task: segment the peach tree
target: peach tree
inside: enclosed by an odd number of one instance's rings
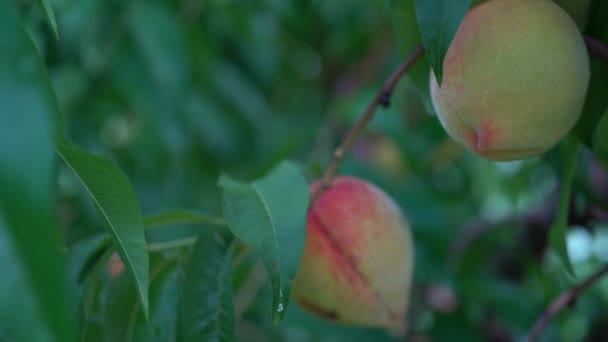
[[[608,252],[608,2],[600,0],[390,0],[344,3],[325,1],[202,1],[180,0],[131,1],[5,0],[0,5],[0,255],[4,261],[0,285],[0,341],[257,341],[534,340],[602,340],[608,338],[602,310],[607,304]]]

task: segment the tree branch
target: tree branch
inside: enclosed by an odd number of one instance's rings
[[[584,35],[583,37],[590,53],[596,56],[601,59],[608,64],[608,45],[588,35]]]
[[[533,326],[527,340],[531,342],[536,340],[540,335],[545,327],[553,316],[555,316],[558,312],[578,298],[585,290],[597,281],[603,276],[608,273],[608,265],[606,265],[599,270],[577,285],[561,294],[551,303],[537,320]]]
[[[318,199],[319,195],[331,185],[339,164],[356,139],[359,134],[372,117],[377,107],[380,106],[387,108],[390,104],[390,100],[395,87],[404,74],[413,66],[418,59],[423,54],[424,50],[422,46],[417,46],[404,61],[388,78],[367,107],[360,117],[350,129],[338,147],[334,150],[331,162],[325,171],[321,180],[321,184],[311,196],[311,205]]]

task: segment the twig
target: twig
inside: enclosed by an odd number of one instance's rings
[[[584,39],[588,49],[590,53],[602,59],[607,63],[608,63],[608,45],[588,35],[584,35]]]
[[[550,304],[534,324],[528,336],[528,341],[535,341],[540,335],[551,318],[557,314],[557,313],[576,299],[589,287],[606,274],[608,274],[608,265],[605,266],[577,285],[561,294]]]
[[[338,147],[334,150],[331,162],[324,173],[321,181],[321,185],[311,196],[311,204],[315,202],[321,193],[331,185],[339,164],[346,153],[350,148],[359,134],[372,117],[375,111],[378,106],[388,107],[390,104],[390,99],[395,87],[401,78],[415,63],[424,51],[423,46],[417,46],[406,59],[389,77],[385,82],[382,88],[377,93],[358,120],[351,128]]]

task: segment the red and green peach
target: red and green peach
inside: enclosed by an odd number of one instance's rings
[[[414,253],[408,223],[393,200],[377,187],[358,178],[343,176],[336,178],[331,186],[321,194],[309,210],[305,246],[293,288],[293,297],[299,305],[314,314],[339,323],[365,326],[396,327],[403,321],[407,307],[412,277]],[[319,185],[318,181],[310,187],[312,193]]]

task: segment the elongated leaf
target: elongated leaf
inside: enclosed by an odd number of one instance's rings
[[[99,275],[95,274],[87,283],[88,286],[84,289],[85,293],[79,305],[82,311],[80,313],[81,315],[75,323],[80,323],[79,326],[78,335],[82,342],[103,342],[103,322],[99,319],[103,311],[103,303],[101,299],[101,293],[104,289]]]
[[[0,258],[2,265],[0,279],[0,334],[5,335],[5,340],[26,341],[69,341],[67,298],[65,292],[65,281],[58,232],[52,219],[54,167],[55,161],[52,144],[55,128],[54,119],[57,113],[45,68],[31,40],[23,28],[13,1],[0,1],[0,102],[2,106],[0,115],[0,198]]]
[[[3,275],[0,284],[0,341],[23,341],[27,340],[38,341],[59,341],[52,337],[52,327],[41,317],[42,309],[41,304],[37,299],[36,291],[33,283],[28,275],[28,268],[24,261],[17,251],[16,245],[9,234],[10,229],[0,216],[0,257],[3,263]]]
[[[583,111],[574,129],[580,140],[590,148],[593,143],[594,132],[600,120],[608,109],[608,77],[608,65],[603,59],[596,55],[590,53],[590,79],[588,87]],[[608,1],[594,1],[589,12],[588,23],[586,33],[593,37],[600,42],[608,42],[608,25],[606,25],[606,13],[608,13]],[[572,2],[579,6],[582,1]]]
[[[559,197],[559,203],[557,216],[550,230],[550,245],[557,253],[567,271],[570,275],[574,276],[574,270],[569,257],[566,244],[566,233],[568,221],[568,216],[570,205],[570,196],[577,166],[578,145],[578,141],[575,137],[569,136],[562,144],[563,163]]]
[[[56,145],[56,151],[79,179],[90,195],[102,216],[103,222],[113,239],[114,245],[120,256],[123,263],[132,275],[142,306],[145,317],[148,317],[148,270],[149,264],[148,255],[141,216],[138,203],[129,181],[125,174],[108,159],[94,155],[76,146],[64,138]]]
[[[174,341],[177,333],[177,313],[180,293],[182,289],[182,270],[178,266],[176,257],[166,258],[153,254],[150,260],[150,318],[147,323],[143,315],[141,303],[137,299],[137,295],[133,285],[133,279],[123,274],[110,283],[107,290],[107,299],[105,307],[105,316],[103,320],[104,341],[111,342],[119,341],[124,342]]]
[[[265,177],[249,184],[236,181],[226,176],[220,177],[219,184],[224,190],[223,206],[225,219],[229,228],[238,238],[251,246],[262,260],[270,277],[273,290],[273,319],[276,325],[280,322],[284,315],[288,304],[292,283],[295,276],[304,244],[305,238],[306,213],[309,200],[309,193],[307,184],[297,167],[288,162],[283,162]]]
[[[200,236],[194,248],[188,268],[185,285],[180,304],[181,335],[185,342],[204,341],[233,341],[235,337],[235,316],[232,293],[232,255],[234,248],[229,248],[215,232],[207,232]]]
[[[111,243],[110,237],[105,234],[100,234],[79,242],[70,248],[67,257],[67,263],[66,270],[68,282],[68,288],[71,294],[79,299],[81,298],[86,290],[84,284],[88,275],[98,268],[100,263],[105,255],[110,251]],[[81,305],[78,300],[74,304],[75,307]]]
[[[415,7],[418,24],[423,44],[425,48],[427,56],[439,83],[441,83],[443,62],[446,53],[471,3],[471,0],[415,0]]]
[[[149,227],[171,224],[207,224],[223,226],[226,223],[221,219],[202,213],[186,210],[175,210],[144,217],[144,226]]]
[[[73,306],[71,309],[72,325],[75,331],[77,331],[81,341],[99,341],[101,327],[100,322],[95,321],[94,317],[99,315],[100,309],[99,295],[101,287],[100,274],[99,269],[105,265],[105,262],[111,251],[111,240],[109,235],[105,234],[99,234],[80,241],[72,246],[68,252],[67,261],[67,275],[69,292],[74,299]]]
[[[608,98],[605,93],[608,93],[608,64],[592,58],[590,63],[591,73],[589,85],[583,110],[580,118],[577,122],[574,130],[583,143],[592,148],[594,132],[600,120],[608,108]]]
[[[608,112],[606,112],[600,120],[595,131],[593,139],[593,151],[596,156],[604,166],[604,167],[608,169]]]
[[[417,23],[414,2],[410,0],[392,0],[391,10],[393,27],[393,31],[398,45],[401,57],[408,56],[412,50],[421,44],[421,38]],[[407,78],[413,80],[419,90],[424,91],[428,90],[429,76],[429,64],[427,58],[421,58],[407,73]],[[401,82],[400,87],[404,86]],[[398,93],[402,96],[401,92]]]
[[[49,0],[37,0],[37,2],[39,6],[44,13],[45,17],[53,32],[56,38],[59,39],[59,37],[55,16]]]

